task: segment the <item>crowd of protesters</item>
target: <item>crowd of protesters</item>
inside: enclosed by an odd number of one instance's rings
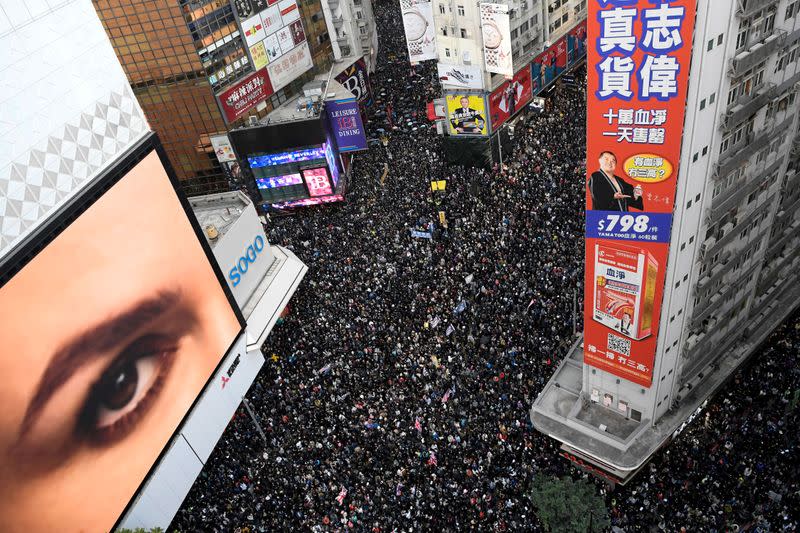
[[[305,210],[291,217],[273,217],[268,226],[270,242],[289,247],[310,267],[284,323],[274,329],[264,349],[267,362],[248,396],[268,439],[265,445],[244,410],[236,415],[170,527],[183,531],[534,531],[541,530],[527,492],[535,476],[583,476],[558,454],[557,444],[531,427],[529,408],[581,327],[581,316],[573,317],[573,293],[582,294],[585,151],[585,70],[574,87],[555,87],[543,112],[532,111],[514,127],[514,148],[501,167],[484,169],[447,165],[443,159],[442,141],[425,116],[425,103],[442,94],[432,65],[409,67],[397,7],[384,4],[377,12],[381,47],[368,128],[373,137],[388,139],[355,156],[348,199],[344,205]],[[743,370],[701,416],[627,486],[609,492],[598,480],[597,491],[605,497],[613,526],[625,531],[756,531],[794,531],[799,524],[797,395],[800,330],[784,325],[749,369]],[[431,191],[430,181],[446,180],[445,191]]]

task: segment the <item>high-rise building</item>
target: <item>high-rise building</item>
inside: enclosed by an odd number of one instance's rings
[[[375,24],[372,5],[370,0],[322,0],[321,4],[331,41],[334,61],[343,63],[348,66],[363,56],[369,73],[375,71],[378,47],[378,37]]]
[[[486,73],[484,62],[479,3],[455,0],[450,2],[434,2],[434,12],[438,58],[440,63],[463,66],[477,66],[486,78],[485,86],[491,90],[505,81],[502,75]],[[546,13],[543,0],[524,0],[520,1],[496,2],[509,5],[509,24],[514,70],[518,70],[529,63],[537,53],[541,51],[547,38],[545,29]]]
[[[644,386],[584,362],[584,339],[578,340],[532,407],[532,419],[538,430],[562,442],[566,457],[615,481],[627,481],[692,416],[800,302],[797,247],[800,240],[800,153],[797,92],[800,87],[800,0],[750,0],[739,2],[699,1],[697,8],[681,151],[662,306],[650,386]],[[595,165],[595,154],[589,154],[590,164]]]
[[[547,3],[547,10],[546,19],[548,22],[546,29],[547,40],[552,43],[561,38],[571,28],[580,21],[586,18],[587,0],[549,0]]]
[[[251,116],[263,117],[296,94],[302,93],[303,84],[329,69],[333,59],[329,33],[319,0],[268,2],[259,0],[97,0],[95,8],[152,127],[158,134],[177,173],[188,193],[195,194],[228,190],[228,182],[215,154],[210,137],[242,124]],[[224,115],[218,103],[220,97],[229,98],[233,92],[243,90],[253,74],[263,69],[272,86],[272,91],[267,90],[250,105],[240,107],[236,115]],[[291,69],[277,64],[298,52],[301,57],[292,57]],[[294,68],[303,62],[314,67],[303,71]]]
[[[445,150],[448,161],[480,166],[501,162],[504,154],[512,149],[511,128],[504,132],[503,127],[511,125],[533,98],[548,89],[564,71],[579,63],[585,54],[585,31],[586,3],[574,0],[511,0],[472,3],[456,1],[432,1],[432,21],[439,75],[443,91],[438,131],[445,136]],[[486,27],[496,35],[496,44],[489,45],[484,35]],[[503,58],[503,67],[487,63],[489,55]],[[406,29],[406,39],[413,39]]]

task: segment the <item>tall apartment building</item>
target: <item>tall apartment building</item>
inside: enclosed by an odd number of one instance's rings
[[[479,2],[467,2],[462,0],[434,1],[434,18],[436,29],[438,60],[442,63],[460,66],[476,66],[480,68],[484,77],[484,87],[491,90],[505,81],[502,75],[486,73],[484,68],[483,47],[480,19]],[[541,50],[546,39],[544,31],[546,18],[543,0],[497,1],[509,5],[510,33],[512,41],[513,64],[515,71],[530,63],[531,59]]]
[[[586,0],[501,0],[495,3],[507,4],[509,8],[513,63],[515,72],[529,64],[534,57],[560,38],[586,17]],[[482,35],[480,24],[479,2],[467,2],[462,0],[434,1],[434,19],[436,27],[438,62],[459,66],[480,66],[485,78],[484,88],[493,89],[505,82],[503,76],[484,72]]]
[[[364,56],[368,72],[375,72],[378,47],[378,37],[375,24],[372,5],[370,0],[322,0],[322,9],[329,33],[332,37],[331,42],[334,61],[348,65]]]
[[[580,21],[586,18],[587,0],[549,0],[547,6],[547,17],[548,24],[546,30],[547,40],[552,43],[555,42],[568,32],[567,31]]]
[[[583,363],[583,343],[579,339],[533,406],[531,419],[539,430],[562,442],[566,457],[615,480],[628,480],[692,415],[800,302],[797,247],[800,242],[800,147],[797,94],[800,87],[800,0],[741,0],[736,2],[698,1],[678,183],[652,383],[648,389]]]
[[[251,116],[263,117],[302,91],[302,85],[321,72],[326,72],[332,65],[332,43],[320,0],[299,0],[297,4],[314,67],[275,92],[270,97],[226,125],[216,97],[257,71],[251,63],[245,33],[264,31],[261,22],[244,31],[235,14],[240,13],[240,20],[276,3],[263,0],[95,0],[95,8],[153,130],[157,132],[178,175],[190,195],[229,190],[227,180],[214,152],[209,137],[242,124]]]

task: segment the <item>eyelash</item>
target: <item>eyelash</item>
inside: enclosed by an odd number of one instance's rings
[[[127,347],[103,372],[100,377],[92,386],[90,394],[82,412],[79,425],[79,432],[91,442],[100,445],[106,445],[121,439],[128,434],[147,411],[159,394],[172,366],[176,349],[175,343],[159,335],[149,335],[136,340]],[[120,409],[112,410],[103,405],[101,386],[104,378],[115,375],[127,365],[135,365],[138,373],[140,360],[154,358],[153,374],[146,384],[137,383],[135,392],[129,403]],[[130,410],[110,424],[101,427],[97,425],[102,411],[116,412]],[[130,404],[135,401],[133,407],[129,409]]]

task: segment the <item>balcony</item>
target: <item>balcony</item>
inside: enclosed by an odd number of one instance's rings
[[[341,14],[335,15],[337,14],[333,14],[332,17],[332,21],[334,25],[335,28],[341,28],[343,24],[343,18]]]
[[[737,9],[736,14],[741,18],[746,18],[761,10],[771,6],[777,6],[780,0],[737,0]]]
[[[744,179],[732,184],[723,192],[716,197],[712,199],[711,205],[707,212],[707,219],[713,222],[737,205],[747,196],[761,185],[761,179],[770,175],[774,172],[780,169],[782,161],[779,157],[768,168],[763,168],[763,164],[748,168]]]
[[[786,30],[776,30],[764,39],[752,45],[746,50],[740,53],[730,60],[729,69],[729,76],[733,78],[739,77],[745,72],[758,64],[784,45],[787,35]]]
[[[751,133],[746,136],[746,140],[738,142],[736,145],[731,147],[725,155],[723,155],[715,165],[713,173],[715,180],[726,176],[732,171],[739,166],[746,164],[750,157],[769,144],[773,139],[775,135],[787,131],[792,125],[794,118],[793,114],[781,123],[769,129],[761,130],[755,134]],[[742,146],[737,150],[736,148]]]
[[[756,88],[751,95],[740,97],[726,111],[721,117],[720,125],[723,130],[729,130],[734,126],[740,122],[753,114],[778,95],[776,85],[772,83],[768,83]]]
[[[705,257],[712,256],[719,251],[739,237],[740,229],[746,227],[772,205],[772,203],[775,199],[776,193],[771,193],[767,200],[737,222],[735,226],[731,223],[726,224],[722,229],[722,233],[713,245],[708,248]]]

